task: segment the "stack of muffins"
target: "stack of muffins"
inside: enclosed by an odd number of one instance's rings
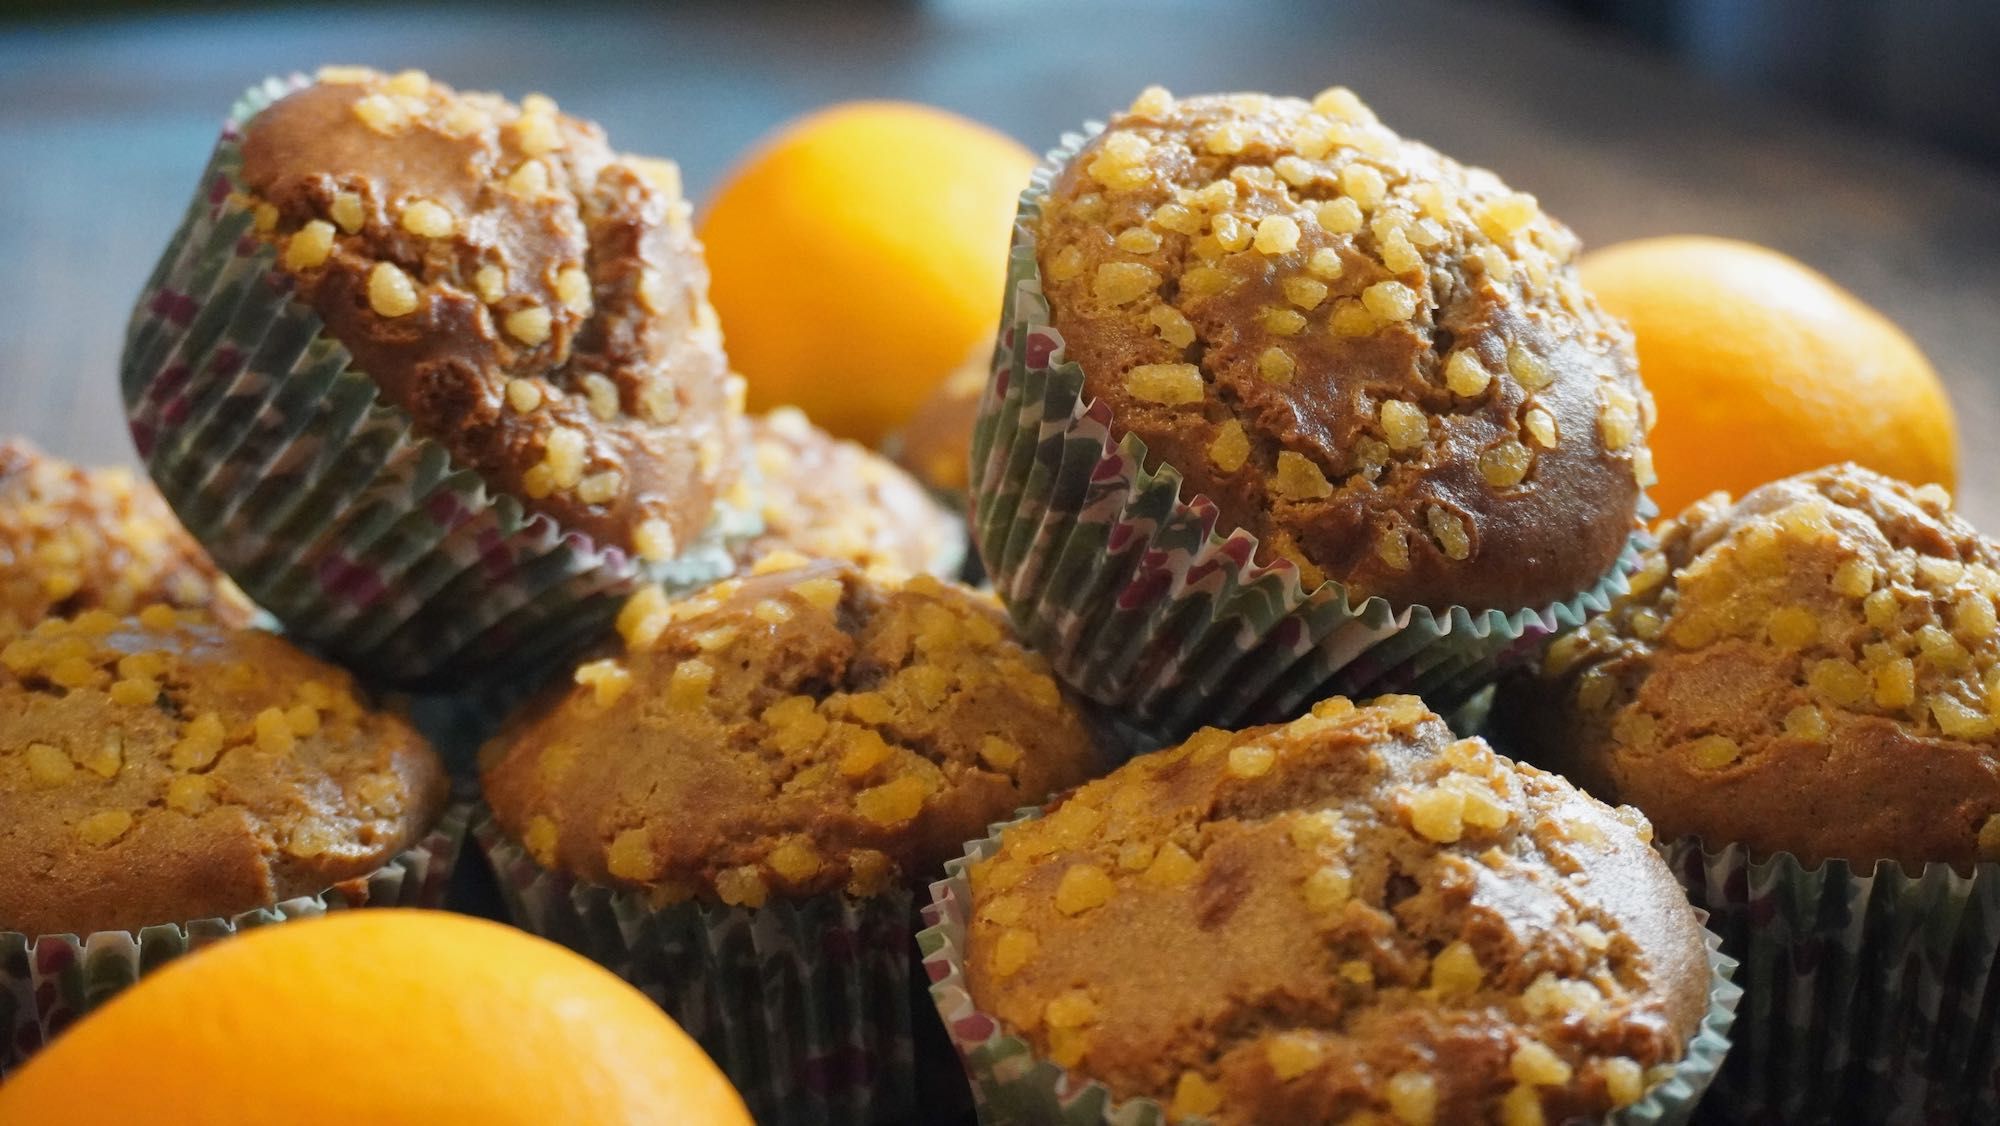
[[[338,69],[257,87],[235,109],[198,195],[136,311],[125,354],[124,389],[141,455],[190,529],[289,636],[389,689],[466,702],[421,713],[474,723],[515,712],[488,749],[484,787],[495,817],[480,829],[520,921],[592,951],[659,997],[721,1058],[767,1120],[854,1120],[915,1112],[910,941],[916,889],[986,823],[1094,773],[1094,744],[1053,680],[1007,635],[997,607],[927,577],[955,572],[965,552],[962,522],[888,461],[822,433],[795,410],[745,418],[741,380],[729,373],[675,166],[614,151],[595,125],[563,114],[547,99],[460,93],[421,74]],[[449,747],[466,742],[464,723],[432,730]]]
[[[0,448],[0,734],[0,1070],[19,1061],[78,1016],[146,971],[190,949],[250,926],[362,905],[440,906],[466,829],[467,808],[447,809],[448,785],[442,766],[418,732],[340,669],[248,625],[248,603],[173,522],[158,494],[120,473],[79,471],[15,443]]]
[[[1455,739],[1431,708],[1456,705],[1622,594],[1639,552],[1651,410],[1626,333],[1574,281],[1575,239],[1523,194],[1391,132],[1345,89],[1304,101],[1250,94],[1177,100],[1154,87],[1093,137],[1068,137],[1024,194],[993,377],[979,407],[970,469],[974,533],[999,596],[1065,681],[1114,717],[1128,749],[1173,741],[977,842],[937,886],[922,943],[937,1002],[991,1122],[1644,1122],[1685,1120],[1720,1063],[1737,993],[1635,810],[1606,808],[1557,777],[1504,760],[1478,739]],[[1413,692],[1357,704],[1341,693]]]
[[[1713,1107],[1744,1118],[1995,1114],[1991,971],[2000,942],[2000,550],[1948,513],[1948,498],[1843,468],[1700,504],[1648,537],[1651,409],[1626,332],[1575,281],[1576,239],[1528,196],[1390,131],[1354,95],[1174,97],[1155,87],[1093,135],[1066,138],[1024,192],[991,374],[955,381],[900,448],[955,513],[900,468],[788,411],[745,417],[672,163],[624,154],[545,98],[459,93],[420,74],[336,69],[251,90],[135,312],[121,374],[138,449],[189,538],[148,487],[0,451],[0,1029],[18,1055],[157,960],[241,926],[344,905],[437,901],[475,796],[477,835],[514,923],[584,951],[648,992],[704,1044],[766,1123],[939,1122],[967,1089],[987,1123],[1685,1122],[1724,1062],[1742,971],[1752,999]],[[498,728],[455,780],[399,709],[412,690],[465,701]],[[1438,717],[1496,684],[1494,738],[1553,775]],[[955,581],[983,564],[992,595]]]

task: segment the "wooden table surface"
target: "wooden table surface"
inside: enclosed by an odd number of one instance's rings
[[[1398,128],[1531,190],[1593,244],[1654,233],[1707,232],[1764,241],[1813,264],[1889,313],[1918,339],[1946,378],[1964,424],[1962,504],[1978,522],[2000,531],[2000,449],[1986,438],[2000,412],[2000,175],[1707,86],[1659,61],[1526,8],[1435,0],[1211,5],[1182,0],[946,0],[932,4],[555,6],[490,11],[411,4],[375,8],[167,16],[0,32],[0,367],[0,432],[24,432],[59,452],[89,461],[130,458],[115,389],[115,366],[128,307],[193,187],[220,118],[240,89],[263,76],[335,61],[422,67],[458,85],[547,94],[606,125],[619,147],[677,157],[696,200],[752,139],[782,120],[830,100],[880,95],[934,102],[982,119],[1041,149],[1079,121],[1123,104],[1149,81],[1183,92],[1246,87],[1307,94],[1334,82],[1354,86]]]

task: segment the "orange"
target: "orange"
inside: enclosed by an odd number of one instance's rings
[[[1783,254],[1748,243],[1711,237],[1674,236],[1621,243],[1590,254],[1582,260],[1582,280],[1611,312],[1628,321],[1635,335],[1642,377],[1658,402],[1658,423],[1651,440],[1660,485],[1650,491],[1669,515],[1716,489],[1739,495],[1764,482],[1848,459],[1905,481],[1954,487],[1957,439],[1951,406],[1929,361],[1902,330],[1827,278]]]
[[[904,421],[969,352],[992,339],[1000,310],[1012,220],[1036,159],[1015,141],[974,122],[935,108],[893,101],[838,104],[786,125],[760,145],[717,190],[699,227],[712,275],[711,295],[734,367],[746,376],[753,410],[797,404],[823,429],[872,445]]]
[[[555,945],[493,922],[434,912],[368,909],[257,930],[206,949],[141,981],[62,1035],[0,1088],[0,1122],[122,1126],[141,1121],[206,1126],[278,1121],[299,1126],[523,1126],[693,1123],[751,1126],[742,1102],[699,1048],[648,999],[601,968]]]

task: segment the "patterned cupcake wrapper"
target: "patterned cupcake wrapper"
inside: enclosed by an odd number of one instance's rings
[[[467,833],[472,806],[456,805],[448,808],[431,831],[373,873],[341,883],[315,896],[300,897],[232,916],[95,933],[32,936],[0,930],[0,1047],[0,1075],[20,1064],[71,1024],[144,976],[181,956],[249,929],[322,915],[335,910],[388,907],[442,907]]]
[[[1134,434],[1117,441],[1107,404],[1084,398],[1084,375],[1053,326],[1036,259],[1036,226],[1051,180],[1088,139],[1071,133],[1036,171],[1016,216],[1002,324],[991,381],[980,403],[972,455],[974,536],[993,581],[1024,637],[1049,656],[1060,675],[1083,694],[1124,711],[1135,726],[1171,740],[1204,723],[1228,727],[1284,718],[1327,693],[1417,692],[1441,709],[1470,696],[1507,666],[1603,610],[1624,590],[1643,540],[1636,534],[1612,569],[1588,589],[1552,605],[1509,612],[1415,606],[1397,610],[1380,597],[1356,600],[1336,581],[1307,591],[1293,562],[1257,563],[1257,540],[1246,531],[1222,527],[1217,507],[1204,496],[1182,499],[1182,476],[1170,464],[1148,469],[1147,448]],[[1653,510],[1642,496],[1641,516]]]
[[[1709,911],[1726,951],[1740,960],[1746,1012],[1734,1050],[1716,1084],[1716,1102],[1738,1122],[1863,1122],[1889,1124],[2000,1122],[2000,864],[1981,863],[1967,876],[1935,863],[1912,874],[1887,861],[1863,870],[1838,860],[1810,868],[1787,852],[1756,860],[1741,844],[1710,851],[1693,838],[1673,842],[1664,852],[1696,905]]]
[[[1026,808],[1010,821],[993,824],[988,837],[968,844],[966,855],[946,864],[947,877],[931,885],[932,901],[922,911],[928,925],[917,937],[933,1000],[971,1081],[980,1121],[985,1126],[1165,1126],[1171,1120],[1166,1107],[1151,1099],[1137,1098],[1117,1102],[1108,1087],[1037,1057],[1030,1043],[1005,1031],[1000,1022],[975,1006],[963,973],[967,933],[972,907],[968,866],[996,853],[1005,829],[1040,816],[1040,809]],[[1602,1119],[1611,1126],[1677,1126],[1688,1121],[1730,1050],[1730,1031],[1742,991],[1731,980],[1737,964],[1720,950],[1716,934],[1705,933],[1711,977],[1708,1008],[1682,1059],[1637,1102]]]
[[[503,677],[555,661],[604,632],[623,597],[649,579],[688,589],[730,572],[728,544],[761,530],[758,515],[719,503],[709,530],[674,561],[652,565],[525,510],[516,498],[490,492],[477,474],[454,465],[443,445],[415,434],[409,415],[378,400],[377,387],[294,292],[273,244],[253,234],[254,216],[241,191],[241,125],[304,80],[266,80],[236,104],[192,203],[133,312],[120,369],[130,428],[148,469],[186,525],[239,584],[294,636],[390,683],[458,685],[467,675]]]
[[[756,910],[694,901],[657,908],[641,894],[590,885],[540,866],[486,814],[472,832],[491,863],[514,923],[559,942],[614,971],[654,1000],[698,1042],[736,1086],[757,1121],[768,1126],[916,1121],[912,1003],[915,978],[909,946],[916,903],[908,890],[862,900],[834,894],[770,903]]]

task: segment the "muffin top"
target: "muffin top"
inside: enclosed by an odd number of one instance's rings
[[[332,887],[375,870],[427,831],[445,800],[448,786],[439,762],[406,721],[368,708],[356,695],[350,677],[262,631],[222,629],[202,614],[155,604],[129,620],[93,610],[71,620],[48,620],[0,648],[0,928],[29,934],[84,933],[230,915]]]
[[[1502,725],[1518,733],[1523,753],[1563,770],[1599,796],[1640,806],[1668,839],[1695,834],[1714,846],[1741,842],[1759,854],[1787,851],[1812,864],[1827,858],[1957,864],[2000,859],[2000,639],[1994,602],[2000,594],[2000,550],[1949,510],[1950,498],[1940,487],[1913,488],[1849,464],[1763,485],[1735,503],[1717,493],[1665,524],[1629,594],[1609,613],[1549,648],[1538,672],[1500,695]]]
[[[1556,776],[1506,761],[1478,740],[1459,740],[1414,697],[1384,697],[1360,708],[1336,696],[1293,723],[1233,733],[1205,728],[1179,747],[1141,757],[1060,801],[1046,817],[1007,829],[996,854],[970,866],[972,906],[965,974],[975,1004],[1058,1064],[1106,1084],[1118,1098],[1152,1097],[1178,1117],[1198,1115],[1219,1123],[1347,1123],[1375,1112],[1402,1122],[1475,1123],[1591,1119],[1641,1098],[1650,1069],[1677,1061],[1698,1029],[1710,984],[1702,931],[1635,810],[1606,808]]]
[[[966,535],[957,517],[941,508],[914,479],[894,464],[852,442],[840,440],[812,425],[798,408],[780,408],[750,421],[750,436],[763,496],[764,534],[738,553],[746,565],[775,550],[850,562],[864,569],[887,568],[901,573],[949,572],[963,553]]]
[[[298,291],[393,405],[496,489],[603,542],[663,560],[701,532],[735,472],[729,420],[741,385],[728,377],[718,325],[706,296],[707,274],[673,163],[613,153],[597,125],[561,114],[546,97],[530,96],[518,107],[492,94],[461,94],[414,71],[392,77],[345,67],[276,102],[248,122],[242,144],[244,184],[256,203],[256,226],[274,244]]]
[[[95,608],[126,616],[155,601],[183,608],[207,608],[217,619],[232,624],[247,624],[252,607],[183,530],[156,489],[122,469],[83,469],[45,455],[26,441],[0,440],[0,641],[47,618],[71,616]]]
[[[1060,171],[1043,205],[1037,255],[1055,326],[1084,373],[1086,395],[1108,404],[1117,433],[1139,435],[1154,460],[1171,465],[1230,522],[1299,567],[1308,589],[1326,578],[1395,603],[1510,610],[1560,601],[1590,586],[1613,566],[1633,528],[1640,488],[1654,480],[1645,435],[1653,420],[1628,333],[1579,287],[1572,264],[1578,240],[1526,195],[1388,130],[1345,88],[1305,101],[1251,94],[1176,99],[1152,87]]]
[[[574,685],[554,692],[514,719],[488,749],[483,782],[496,819],[541,863],[596,883],[649,891],[667,901],[696,895],[755,908],[771,897],[840,891],[863,897],[934,878],[948,858],[995,819],[1088,777],[1096,757],[1088,732],[1039,659],[1012,639],[1000,611],[983,597],[924,575],[897,586],[840,564],[822,562],[726,582],[698,598],[670,605],[654,591],[635,597],[620,620],[627,652],[579,667]]]

